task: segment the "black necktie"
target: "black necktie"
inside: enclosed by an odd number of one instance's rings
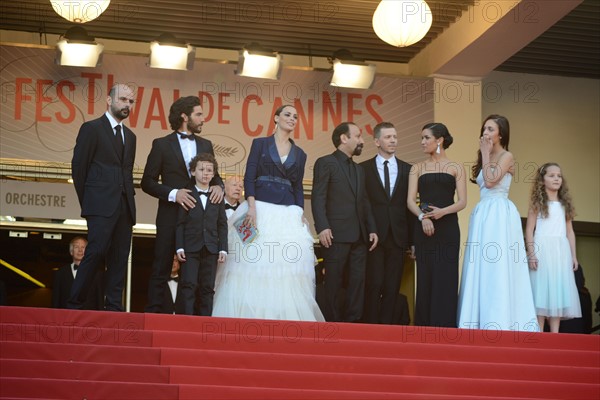
[[[180,132],[177,132],[179,136],[183,139],[195,140],[195,136],[192,134],[188,135]]]
[[[74,270],[76,271],[78,269],[79,265],[78,264],[74,264],[73,267]]]
[[[385,160],[383,164],[384,164],[384,184],[385,190],[388,196],[392,195],[391,194],[390,176],[389,171],[388,165],[389,161]]]
[[[348,158],[348,167],[349,175],[352,185],[355,185],[357,181],[356,177],[356,173],[354,164],[352,160],[352,158]]]
[[[228,203],[227,204],[226,202],[225,207],[226,210],[231,209],[235,211],[235,209],[236,211],[239,205],[239,203],[235,205],[232,205]]]
[[[116,125],[114,129],[115,129],[116,135],[115,133],[115,138],[118,150],[119,156],[121,156],[122,158],[124,147],[123,139],[121,129],[121,125]]]

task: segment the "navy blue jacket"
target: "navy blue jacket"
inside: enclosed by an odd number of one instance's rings
[[[292,146],[286,161],[282,164],[277,149],[274,136],[263,138],[257,138],[253,140],[244,177],[244,188],[246,198],[254,196],[256,200],[282,205],[296,205],[303,208],[304,204],[304,196],[302,183],[307,156],[305,152],[290,139]]]

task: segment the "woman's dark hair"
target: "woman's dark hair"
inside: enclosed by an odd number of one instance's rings
[[[279,116],[283,110],[284,108],[289,107],[296,108],[292,105],[288,104],[284,104],[277,108],[275,112],[274,111],[274,116]]]
[[[442,147],[446,150],[453,142],[453,138],[444,124],[440,123],[428,123],[421,129],[423,130],[427,129],[431,131],[433,135],[436,139],[443,138],[443,142]]]
[[[493,120],[497,124],[499,129],[500,143],[503,148],[508,151],[509,142],[510,136],[510,127],[509,122],[507,118],[503,116],[495,114],[491,114],[484,121],[481,128],[479,139],[483,136],[486,121]],[[482,157],[481,152],[482,151],[478,150],[476,164],[472,167],[471,171],[472,173],[471,182],[476,183],[476,179],[478,175],[482,168]]]

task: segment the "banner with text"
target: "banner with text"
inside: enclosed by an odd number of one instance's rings
[[[382,121],[394,122],[399,134],[398,156],[409,163],[424,159],[420,144],[420,128],[433,120],[433,79],[377,77],[371,90],[360,90],[330,87],[331,72],[284,69],[280,80],[274,81],[235,76],[235,65],[196,61],[193,71],[177,71],[148,68],[147,57],[105,54],[102,66],[95,68],[62,67],[54,64],[54,50],[8,46],[0,46],[2,75],[1,84],[2,92],[0,114],[0,158],[70,163],[79,127],[84,122],[96,118],[106,111],[106,98],[110,87],[116,82],[127,83],[135,89],[136,102],[126,123],[137,135],[136,169],[143,170],[153,139],[169,134],[168,113],[172,102],[181,96],[196,95],[200,97],[206,120],[201,134],[212,141],[221,174],[243,174],[252,139],[271,135],[274,130],[273,112],[282,104],[294,104],[300,117],[294,136],[296,143],[305,150],[308,156],[305,179],[311,181],[313,165],[317,158],[332,152],[331,133],[336,125],[345,121],[354,122],[361,128],[365,138],[363,153],[356,161],[361,161],[374,156],[377,151],[372,139],[373,126]],[[15,196],[3,201],[4,205],[35,207],[39,200]],[[60,200],[43,198],[51,203],[42,206],[44,216],[50,208],[70,208]]]
[[[336,88],[329,86],[331,72],[284,69],[280,80],[274,81],[235,76],[235,65],[196,61],[193,71],[174,71],[148,68],[146,57],[105,54],[102,66],[95,68],[62,67],[54,64],[54,50],[0,46],[2,57],[2,106],[0,110],[2,141],[0,157],[35,160],[70,162],[77,132],[83,122],[96,118],[106,110],[107,89],[115,82],[128,83],[136,89],[136,103],[126,123],[138,136],[136,167],[143,168],[153,139],[170,133],[168,111],[173,101],[182,96],[197,95],[201,98],[206,120],[202,134],[213,142],[218,160],[225,173],[242,173],[252,138],[268,136],[274,131],[273,111],[282,104],[292,104],[298,109],[299,123],[294,135],[296,141],[308,154],[307,167],[312,167],[316,158],[332,152],[331,131],[342,121],[353,121],[364,131],[366,145],[361,160],[374,156],[376,149],[369,137],[376,123],[386,120],[396,124],[400,137],[398,156],[412,163],[423,158],[420,147],[420,127],[433,120],[433,85],[431,79],[377,77],[373,89],[357,90]],[[312,178],[307,169],[306,178]]]

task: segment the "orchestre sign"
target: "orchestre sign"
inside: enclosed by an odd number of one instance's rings
[[[80,219],[80,207],[75,190],[72,184],[50,183],[27,181],[5,180],[0,183],[0,215],[9,216],[53,219],[57,220],[72,219]],[[136,197],[137,219],[138,223],[154,224],[156,214],[157,200],[136,188]]]
[[[76,194],[72,185],[64,184],[17,181],[9,180],[1,182],[0,189],[0,207],[2,215],[21,216],[29,216],[38,218],[59,219],[70,219],[79,218],[80,209]]]

